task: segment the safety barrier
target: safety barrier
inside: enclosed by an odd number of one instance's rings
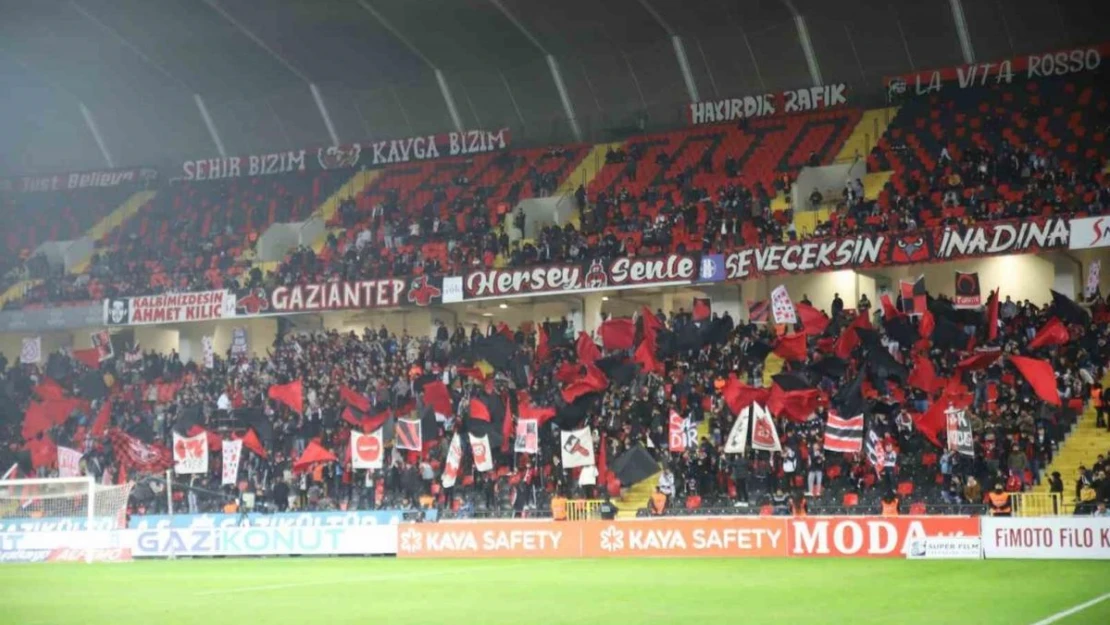
[[[1015,493],[1011,494],[1012,507],[1014,516],[1021,517],[1033,517],[1060,516],[1064,511],[1062,493],[1029,493]]]
[[[600,508],[603,500],[571,500],[567,502],[567,520],[572,521],[597,520],[601,518],[601,513]]]

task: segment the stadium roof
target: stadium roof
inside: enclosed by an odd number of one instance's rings
[[[195,96],[200,96],[227,154],[249,154],[308,146],[442,132],[455,128],[436,69],[454,101],[459,124],[467,128],[512,127],[515,141],[562,142],[575,140],[546,57],[556,59],[583,140],[604,140],[615,127],[675,125],[691,93],[678,64],[673,36],[679,36],[699,98],[711,99],[813,85],[795,16],[803,16],[822,81],[849,83],[857,93],[881,93],[881,76],[964,62],[950,0],[557,0],[0,0],[0,167],[5,174],[104,168],[106,150],[115,166],[162,165],[218,153]],[[1101,35],[1094,0],[964,0],[962,5],[975,60],[984,61],[1096,42]],[[88,120],[99,130],[105,150],[98,148]],[[318,93],[329,115],[330,131],[315,98]]]

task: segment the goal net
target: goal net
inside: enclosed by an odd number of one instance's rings
[[[41,556],[69,550],[69,559],[94,559],[96,551],[114,549],[119,546],[119,530],[126,528],[126,513],[131,484],[117,485],[98,485],[93,478],[38,479],[0,480],[0,536],[3,540],[2,551],[12,552],[34,560],[36,555]]]

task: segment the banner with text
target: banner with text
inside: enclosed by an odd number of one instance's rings
[[[770,93],[711,101],[702,101],[689,104],[687,110],[687,119],[691,125],[732,122],[775,115],[818,111],[848,104],[847,85],[841,83],[789,90],[779,93]]]
[[[0,192],[32,193],[39,192],[69,191],[92,188],[107,188],[157,180],[157,170],[146,168],[102,170],[49,175],[0,178]]]
[[[983,550],[985,558],[1042,559],[1087,559],[1110,560],[1110,519],[1103,517],[1077,517],[1022,517],[1016,518],[984,517],[982,528]]]
[[[325,147],[243,156],[219,157],[186,161],[182,166],[179,178],[188,181],[196,181],[283,174],[292,172],[364,168],[374,168],[394,164],[479,154],[507,149],[511,141],[511,132],[507,127],[495,131],[473,130]]]
[[[103,324],[117,326],[160,324],[214,320],[234,317],[236,309],[236,296],[227,290],[207,291],[106,299],[103,304]]]
[[[1101,59],[1110,53],[1110,42],[1101,44],[1052,52],[1033,54],[993,62],[977,63],[933,70],[926,70],[897,76],[885,77],[884,82],[887,87],[888,99],[895,101],[908,96],[920,96],[938,92],[944,89],[961,89],[1011,83],[1016,79],[1034,79],[1097,71],[1101,65]]]

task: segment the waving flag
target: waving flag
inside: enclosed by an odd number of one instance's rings
[[[222,468],[221,485],[226,486],[232,486],[236,484],[237,480],[240,462],[242,456],[243,440],[230,440],[223,441],[221,449],[222,459]]]
[[[303,386],[301,380],[297,380],[286,384],[270,386],[268,390],[268,397],[289,407],[298,413],[303,413]]]
[[[724,446],[724,452],[734,454],[745,454],[747,443],[749,426],[752,409],[752,404],[749,404],[748,409],[740,411],[737,415]]]
[[[864,416],[860,414],[849,418],[841,418],[836,410],[830,410],[826,424],[824,442],[825,451],[834,451],[842,453],[859,453],[862,448],[863,440]]]
[[[751,445],[753,449],[775,452],[781,452],[781,445],[774,422],[769,411],[759,404],[752,404],[751,408],[752,420],[752,436]]]
[[[450,443],[441,478],[441,482],[444,488],[453,488],[457,480],[460,468],[462,457],[462,446],[459,432],[455,432]]]
[[[697,430],[696,425],[690,417],[682,417],[678,412],[671,410],[669,416],[669,450],[672,452],[683,452],[689,449],[694,449],[697,445]]]
[[[481,472],[487,472],[493,469],[492,451],[491,449],[488,435],[476,436],[473,433],[468,435],[475,468],[475,469]]]
[[[1027,344],[1028,350],[1033,350],[1043,347],[1063,345],[1067,343],[1070,337],[1067,329],[1061,321],[1055,317],[1051,317],[1038,331],[1032,340]]]
[[[604,348],[608,350],[620,350],[629,349],[633,346],[636,329],[635,324],[631,319],[625,318],[613,318],[607,320],[600,325],[598,329],[598,333],[601,338]]]
[[[595,462],[592,433],[589,427],[583,427],[576,430],[560,430],[562,464],[564,469],[589,466],[593,466]]]
[[[780,285],[771,292],[771,311],[775,324],[794,324],[798,321],[794,305],[784,285]]]
[[[384,465],[384,446],[382,438],[382,429],[369,433],[363,433],[356,430],[351,431],[350,449],[353,469],[381,469]]]
[[[208,438],[206,432],[201,432],[195,436],[185,437],[174,431],[173,436],[173,447],[174,471],[178,474],[205,474],[208,470]]]

